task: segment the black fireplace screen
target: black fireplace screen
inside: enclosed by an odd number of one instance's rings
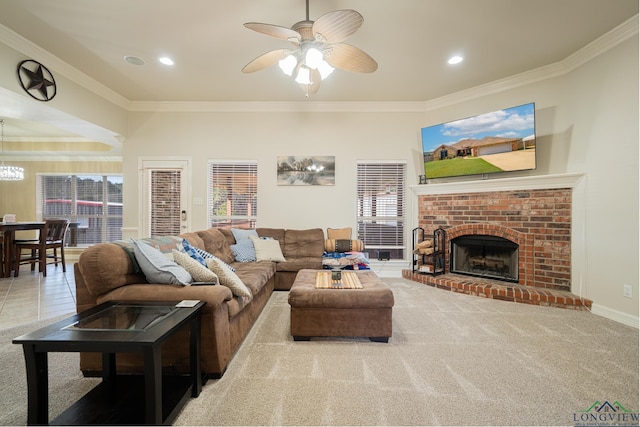
[[[513,282],[518,282],[518,245],[510,240],[495,236],[483,235],[466,235],[451,239],[450,264],[450,272]]]

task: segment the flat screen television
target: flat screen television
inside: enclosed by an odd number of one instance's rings
[[[425,172],[426,179],[475,175],[483,175],[492,173],[531,170],[536,169],[535,102],[526,104],[432,126],[421,129]]]

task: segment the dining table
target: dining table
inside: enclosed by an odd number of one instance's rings
[[[4,277],[10,277],[13,269],[13,260],[15,256],[15,246],[14,244],[16,231],[31,230],[43,230],[45,223],[44,221],[22,221],[20,222],[0,222],[0,231],[3,235],[3,261],[4,265],[3,274]]]

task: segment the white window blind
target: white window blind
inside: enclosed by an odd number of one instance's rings
[[[210,181],[208,202],[209,220],[211,227],[222,227],[229,226],[254,228],[257,217],[257,162],[237,161],[217,161],[209,163],[209,181]]]
[[[180,170],[162,169],[149,171],[150,178],[149,189],[151,196],[148,200],[150,204],[148,222],[149,220],[150,232],[150,236],[164,236],[179,235],[181,231],[180,210],[181,212],[181,184],[182,174]]]
[[[52,218],[69,218],[71,225],[66,240],[67,245],[74,246],[86,246],[98,243],[115,241],[122,238],[122,185],[123,181],[121,176],[84,175],[50,175],[38,174],[37,179],[37,208],[36,217],[44,220]]]
[[[357,233],[358,239],[363,240],[366,250],[381,251],[388,251],[391,259],[404,259],[406,246],[405,239],[405,209],[406,163],[394,162],[358,162],[357,167]]]

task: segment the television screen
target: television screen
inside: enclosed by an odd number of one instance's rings
[[[535,104],[530,103],[433,126],[422,128],[422,141],[426,179],[471,175],[478,175],[501,172],[528,170],[536,169]]]

